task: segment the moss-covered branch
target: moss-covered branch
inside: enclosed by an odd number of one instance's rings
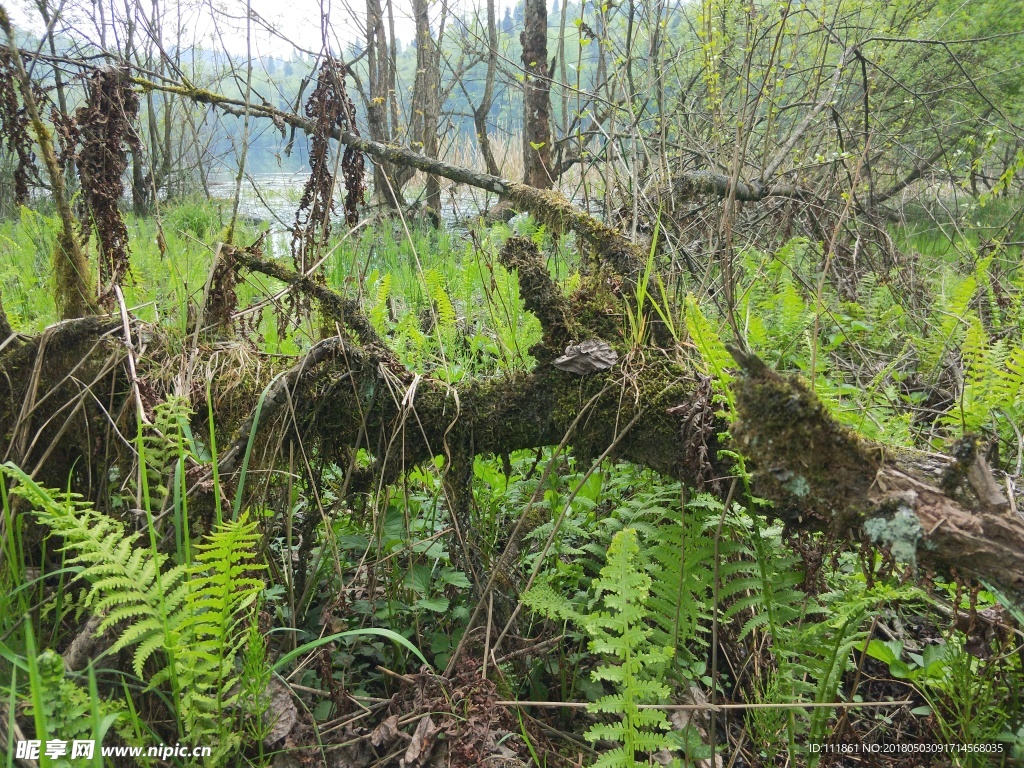
[[[543,342],[540,348],[532,351],[541,363],[548,362],[575,336],[574,331],[579,325],[572,320],[569,303],[557,284],[551,278],[548,267],[539,250],[532,240],[522,237],[509,237],[499,253],[499,262],[507,269],[516,273],[526,309],[537,315],[543,330]]]
[[[756,462],[756,492],[774,502],[776,515],[795,528],[831,529],[839,535],[862,535],[889,548],[899,559],[956,571],[1000,586],[1024,605],[1024,519],[1003,503],[993,503],[991,491],[985,493],[984,482],[992,480],[986,467],[973,467],[939,487],[925,477],[916,477],[911,461],[898,460],[879,445],[868,443],[840,425],[801,380],[779,376],[754,357],[735,350],[734,355],[746,374],[734,385],[739,419],[733,430],[742,451]]]
[[[338,294],[311,278],[288,268],[276,261],[264,259],[245,249],[230,248],[230,257],[237,265],[288,284],[290,288],[315,300],[325,318],[353,331],[360,343],[364,345],[372,345],[383,352],[388,347],[377,333],[357,303]]]

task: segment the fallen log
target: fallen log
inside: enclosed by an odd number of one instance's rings
[[[354,340],[300,365],[276,393],[292,404],[294,430],[318,443],[323,456],[344,456],[362,447],[370,453],[377,482],[392,482],[405,470],[439,455],[464,464],[474,456],[559,444],[570,425],[576,425],[571,445],[581,458],[600,456],[612,445],[610,456],[634,462],[693,485],[728,476],[733,470],[718,459],[717,433],[723,430],[702,384],[702,364],[679,349],[629,349],[621,336],[621,296],[594,278],[572,297],[564,297],[548,279],[539,254],[530,242],[512,239],[502,252],[502,260],[518,273],[526,306],[541,319],[545,339],[533,353],[539,364],[530,372],[468,381],[457,386],[403,368],[353,304],[277,264],[254,258],[240,263],[315,296],[325,314],[353,333]],[[912,562],[923,561],[997,584],[1020,601],[1024,596],[1024,522],[1017,513],[993,506],[990,494],[975,504],[915,476],[913,470],[838,426],[804,384],[774,373],[741,352],[736,359],[747,374],[736,384],[740,420],[733,432],[740,448],[756,464],[755,492],[776,502],[773,514],[792,525],[864,533]],[[431,159],[404,148],[380,144],[337,130],[333,137],[372,156],[500,194],[555,229],[576,232],[627,284],[641,274],[642,254],[621,232],[603,224],[556,194]],[[264,105],[252,105],[185,84],[159,84],[136,77],[137,87],[168,92],[239,115],[245,111],[309,132],[314,121]],[[619,360],[612,368],[581,375],[551,365],[566,341],[596,339],[618,348]],[[0,378],[9,405],[30,387],[24,379],[34,349],[32,344],[0,354]],[[741,198],[772,195],[768,181],[744,188],[715,174],[699,172],[684,177],[693,194],[734,194]],[[46,372],[44,384],[61,382],[82,358],[67,355],[41,363],[46,345],[38,346],[35,369]],[[83,443],[76,448],[78,456],[93,457],[96,446]],[[242,425],[258,431],[273,419],[248,420]],[[12,433],[0,434],[0,449],[9,453]],[[623,424],[636,424],[626,435],[619,430]],[[74,430],[62,438],[83,440]],[[74,464],[70,453],[63,466]]]
[[[692,485],[711,484],[734,473],[734,468],[718,458],[723,423],[716,417],[701,363],[681,350],[631,349],[624,345],[615,313],[619,298],[593,281],[571,297],[563,295],[547,276],[542,256],[528,239],[511,238],[499,258],[519,275],[527,307],[542,320],[544,339],[533,351],[539,363],[531,372],[468,380],[457,385],[401,367],[382,341],[363,344],[356,329],[349,340],[329,339],[319,343],[270,388],[266,414],[253,413],[236,431],[221,459],[225,480],[238,469],[240,455],[251,434],[264,433],[287,411],[287,429],[318,446],[319,455],[344,462],[360,447],[371,455],[373,484],[394,482],[407,469],[442,455],[451,464],[465,464],[474,457],[560,444],[570,429],[573,451],[583,461],[603,455],[636,463]],[[831,530],[840,535],[866,536],[903,559],[985,581],[1024,604],[1024,521],[974,458],[962,471],[963,483],[937,483],[915,472],[914,465],[838,425],[803,382],[771,371],[754,356],[735,350],[736,362],[745,374],[734,383],[739,420],[731,430],[737,446],[755,467],[753,492],[774,502],[771,514],[795,528]],[[63,325],[0,353],[0,376],[8,419],[0,436],[0,455],[16,455],[11,442],[26,429],[17,402],[33,389],[46,393],[47,401],[32,405],[33,424],[55,424],[75,370],[105,370],[99,363],[110,356],[109,344],[101,343],[115,323],[97,318]],[[54,453],[52,484],[64,484],[68,466],[89,465],[98,451],[94,438],[110,416],[95,413],[83,428],[59,433],[62,449]],[[580,375],[554,366],[561,345],[571,338],[602,338],[621,353],[610,369]],[[255,257],[236,265],[272,275],[300,291],[317,293],[324,307],[337,306],[326,288],[276,264],[273,269]],[[113,413],[130,399],[125,371],[115,370],[92,383],[93,390],[114,393],[105,411]]]
[[[730,350],[744,374],[734,385],[739,419],[732,432],[742,451],[756,462],[755,487],[758,494],[774,502],[774,514],[794,528],[830,529],[840,535],[863,535],[875,543],[887,547],[900,560],[912,565],[925,564],[946,572],[953,571],[999,587],[1020,604],[1024,604],[1024,518],[1013,507],[1012,501],[1002,494],[980,452],[968,450],[966,459],[945,461],[942,481],[937,486],[909,461],[876,444],[868,443],[837,423],[800,378],[780,376],[744,350]]]

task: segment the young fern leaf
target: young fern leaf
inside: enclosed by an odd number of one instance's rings
[[[226,523],[199,546],[195,566],[190,569],[190,589],[187,595],[179,631],[186,642],[181,643],[175,656],[178,678],[187,681],[188,685],[182,685],[182,698],[185,711],[192,714],[192,728],[214,727],[209,719],[225,707],[235,703],[240,690],[237,685],[241,671],[235,668],[235,659],[245,639],[245,624],[250,608],[265,585],[252,575],[262,568],[253,561],[259,536],[254,522],[249,522],[244,512],[237,521]]]
[[[424,273],[424,277],[430,301],[434,304],[437,314],[438,323],[441,329],[446,330],[453,328],[457,318],[455,309],[445,288],[443,275],[439,270],[431,268]]]
[[[594,680],[611,682],[617,693],[604,696],[590,706],[590,711],[621,716],[619,722],[594,725],[585,735],[592,741],[605,739],[619,742],[622,746],[605,753],[594,763],[594,768],[631,768],[637,763],[637,753],[651,753],[676,746],[675,740],[668,735],[669,724],[663,711],[652,709],[640,709],[639,704],[660,702],[668,698],[670,689],[661,682],[661,676],[672,657],[671,649],[651,643],[652,630],[648,625],[647,602],[651,587],[651,578],[641,567],[636,529],[624,528],[613,536],[607,552],[606,563],[593,585],[595,598],[604,607],[586,615],[579,614],[565,597],[557,594],[547,582],[536,585],[524,597],[524,602],[534,610],[551,618],[572,621],[582,627],[591,637],[590,650],[609,659],[592,673]]]
[[[608,551],[606,564],[594,585],[596,596],[606,607],[586,617],[584,626],[592,638],[590,649],[615,660],[596,668],[593,679],[611,681],[618,693],[603,697],[591,706],[591,711],[622,715],[621,723],[594,725],[585,735],[590,740],[608,739],[620,742],[622,747],[601,755],[594,768],[633,768],[638,751],[648,753],[673,747],[674,741],[663,732],[670,728],[664,712],[653,709],[640,709],[638,705],[668,699],[669,689],[657,678],[671,659],[671,650],[651,644],[646,603],[651,589],[651,578],[641,570],[636,530],[627,527],[614,535]]]

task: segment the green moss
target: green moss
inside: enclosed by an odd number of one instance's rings
[[[622,299],[612,291],[616,286],[616,277],[604,269],[588,278],[580,288],[570,299],[570,313],[580,331],[581,335],[587,338],[601,338],[613,343],[622,337]]]
[[[754,375],[739,379],[735,385],[738,420],[733,432],[742,450],[756,460],[758,493],[776,502],[779,512],[791,522],[806,523],[809,516],[838,529],[849,526],[859,513],[882,457],[851,431],[837,423],[803,381],[795,377],[784,378],[767,369]]]

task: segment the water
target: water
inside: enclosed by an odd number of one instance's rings
[[[269,255],[281,257],[291,254],[291,231],[304,186],[308,178],[308,169],[303,171],[253,174],[243,180],[239,204],[239,217],[258,225],[266,221],[270,227],[267,243]],[[441,217],[446,228],[458,232],[465,232],[469,221],[496,204],[498,200],[496,195],[467,185],[450,184],[442,188]],[[235,178],[228,174],[212,176],[208,185],[212,199],[233,200],[235,191]],[[335,231],[345,231],[344,213],[340,200],[345,192],[339,183],[336,189],[336,210],[332,223]],[[406,200],[410,203],[423,203],[423,189],[407,187],[405,191]],[[592,214],[601,219],[600,211],[593,211],[595,201],[591,199]],[[579,206],[584,202],[581,197],[573,201]],[[372,199],[372,193],[367,191],[367,200]]]
[[[270,229],[268,241],[272,255],[281,256],[290,253],[291,231],[304,186],[308,178],[308,170],[291,173],[272,173],[254,174],[243,180],[239,204],[239,216],[254,223],[268,222]],[[496,203],[497,196],[471,187],[453,184],[443,191],[441,217],[446,227],[456,230],[465,230],[465,222]],[[235,192],[235,179],[227,174],[211,177],[208,185],[211,197],[216,199],[233,200]],[[336,211],[331,223],[338,228],[344,229],[344,214],[340,200],[345,191],[340,186],[336,191]],[[423,191],[406,187],[405,196],[409,203],[420,202]],[[367,200],[373,196],[368,190]]]

